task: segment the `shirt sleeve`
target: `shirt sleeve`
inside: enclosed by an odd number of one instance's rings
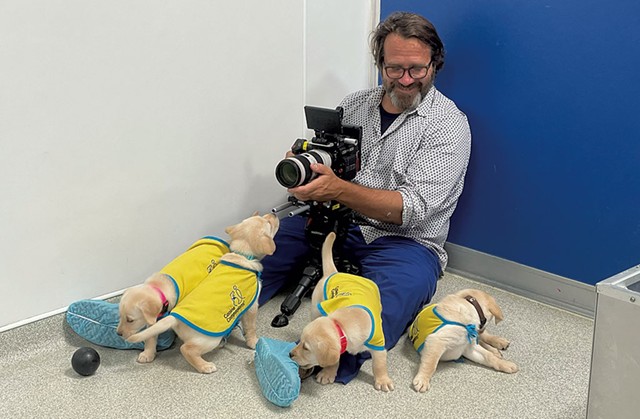
[[[429,124],[422,134],[420,146],[412,158],[406,172],[405,181],[396,189],[401,193],[403,201],[402,228],[414,228],[418,226],[425,226],[427,220],[432,217],[437,217],[439,212],[455,206],[462,190],[471,148],[471,135],[469,125],[466,117],[461,111],[457,110],[443,115],[438,119]]]

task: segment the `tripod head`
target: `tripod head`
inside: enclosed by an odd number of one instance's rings
[[[288,210],[288,216],[307,215],[307,223],[305,229],[305,235],[311,248],[306,267],[302,270],[302,277],[297,286],[291,294],[287,296],[281,305],[281,313],[274,318],[271,324],[274,327],[283,327],[288,325],[288,316],[293,315],[300,305],[303,297],[315,286],[322,276],[322,266],[321,249],[327,235],[332,231],[336,233],[336,241],[335,248],[340,250],[348,233],[348,229],[352,216],[352,210],[336,201],[322,202],[313,201],[305,202],[297,200],[294,196],[290,196],[288,202],[271,210],[276,213]],[[353,267],[349,264],[347,271],[354,271]]]

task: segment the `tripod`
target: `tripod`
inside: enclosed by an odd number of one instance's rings
[[[287,296],[281,305],[281,313],[274,318],[271,323],[272,327],[282,327],[287,326],[289,322],[288,317],[293,315],[300,305],[303,297],[308,294],[322,277],[322,262],[321,249],[327,234],[334,230],[336,234],[336,241],[334,245],[336,249],[340,249],[345,241],[352,216],[352,210],[334,201],[326,203],[315,202],[304,203],[291,196],[288,203],[273,209],[273,213],[294,206],[299,208],[288,213],[290,217],[299,214],[309,214],[305,228],[305,235],[310,246],[308,258],[300,280],[293,292]],[[360,270],[344,258],[334,256],[338,269],[342,272],[357,274]]]

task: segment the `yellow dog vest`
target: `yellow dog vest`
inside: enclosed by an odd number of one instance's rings
[[[170,314],[201,333],[211,336],[227,336],[235,326],[242,315],[248,309],[256,302],[259,290],[258,272],[227,262],[221,261],[207,277],[201,282],[199,286],[183,299]]]
[[[410,326],[408,336],[417,352],[421,352],[424,346],[426,337],[435,332],[445,325],[453,325],[463,327],[467,329],[467,337],[470,343],[478,336],[476,328],[474,324],[465,325],[461,323],[447,320],[438,313],[436,308],[438,304],[432,304],[422,309],[414,321]]]
[[[363,277],[344,273],[335,273],[326,280],[324,288],[324,301],[318,303],[318,309],[322,315],[326,315],[340,308],[347,307],[360,307],[367,311],[371,319],[372,325],[372,330],[365,344],[370,349],[379,351],[384,350],[385,340],[382,327],[382,320],[381,316],[382,308],[379,291],[377,285],[372,281]]]
[[[229,252],[229,244],[222,240],[214,237],[204,237],[196,242],[185,252],[177,257],[162,269],[160,272],[169,276],[173,281],[177,297],[176,301],[179,302],[202,282],[216,266],[223,255]]]

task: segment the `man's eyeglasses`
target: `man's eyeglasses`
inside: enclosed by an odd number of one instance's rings
[[[428,70],[432,63],[432,60],[425,66],[413,66],[408,68],[404,68],[400,66],[384,66],[385,74],[391,79],[401,79],[408,70],[408,72],[410,77],[414,79],[421,79],[427,76]]]

